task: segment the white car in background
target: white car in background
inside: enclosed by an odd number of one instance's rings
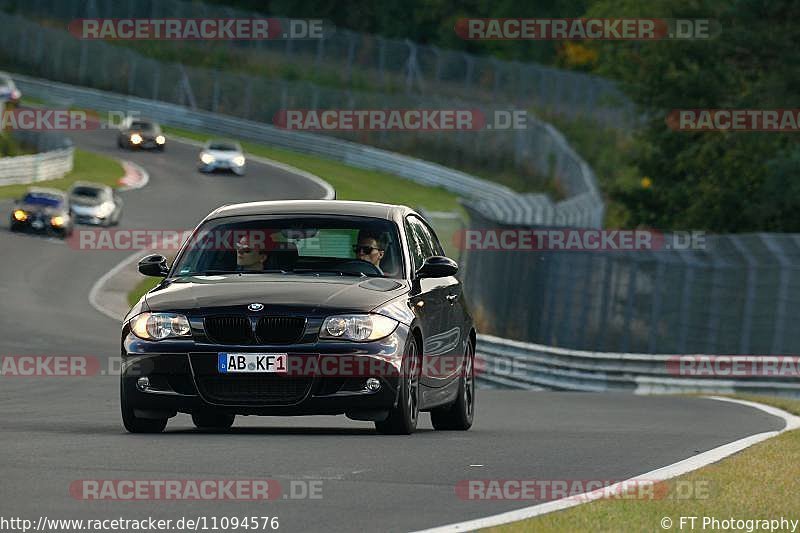
[[[123,202],[110,186],[89,182],[77,181],[72,187],[69,192],[70,208],[75,223],[84,224],[109,226],[118,224],[121,218]]]
[[[22,96],[21,92],[19,91],[11,77],[6,72],[0,72],[0,103],[5,103],[14,106],[18,105]]]
[[[202,172],[213,172],[219,170],[229,170],[240,176],[245,174],[246,166],[246,159],[241,146],[238,142],[227,140],[210,140],[204,146],[199,156],[199,170]]]

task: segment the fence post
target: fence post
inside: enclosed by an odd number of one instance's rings
[[[648,346],[648,353],[656,353],[657,349],[657,340],[659,325],[659,319],[661,312],[661,303],[662,299],[661,290],[663,282],[665,270],[665,260],[663,256],[659,254],[652,254],[656,263],[656,273],[653,290],[651,298],[651,305],[650,332]]]
[[[776,240],[774,235],[761,233],[760,232],[759,236],[767,248],[777,259],[780,266],[778,289],[775,296],[776,308],[776,316],[774,326],[773,337],[771,345],[771,353],[774,355],[779,355],[783,353],[783,343],[785,327],[786,313],[786,301],[788,295],[791,273],[791,263],[785,254],[782,245]]]
[[[750,354],[751,345],[752,323],[753,305],[755,297],[756,269],[755,261],[751,254],[741,241],[739,235],[728,235],[729,240],[745,260],[747,267],[747,280],[746,284],[744,308],[741,329],[740,346],[739,350],[740,354]]]

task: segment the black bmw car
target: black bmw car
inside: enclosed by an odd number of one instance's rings
[[[122,334],[121,408],[124,425],[129,432],[160,432],[177,412],[190,413],[198,429],[229,429],[237,415],[339,415],[374,422],[379,433],[410,434],[416,429],[420,411],[429,411],[435,429],[467,430],[472,426],[475,402],[474,360],[476,336],[471,317],[464,305],[456,263],[446,257],[434,232],[423,218],[407,207],[376,203],[333,201],[280,201],[247,203],[220,207],[205,218],[185,243],[170,267],[163,256],[151,255],[139,261],[139,272],[165,279],[140,299],[124,319]]]
[[[10,231],[27,231],[45,234],[65,238],[72,234],[73,224],[68,196],[62,191],[55,189],[36,187],[30,187],[22,197],[16,200],[10,218]]]

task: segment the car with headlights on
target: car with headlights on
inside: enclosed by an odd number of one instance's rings
[[[327,200],[323,201],[266,201],[223,206],[210,213],[184,242],[171,266],[163,255],[148,255],[137,264],[141,274],[164,278],[132,307],[122,323],[120,395],[123,424],[129,432],[161,432],[176,413],[189,413],[199,429],[225,430],[233,425],[236,416],[345,415],[352,419],[373,422],[380,433],[409,434],[416,429],[421,412],[429,412],[435,430],[467,430],[472,426],[475,406],[475,327],[464,302],[457,264],[446,256],[432,227],[409,207],[376,203]]]
[[[122,149],[152,149],[160,151],[164,150],[166,146],[166,138],[161,129],[159,124],[154,121],[131,117],[127,117],[120,126],[117,141],[118,147]]]
[[[209,140],[203,147],[199,155],[198,169],[202,172],[212,172],[220,170],[225,171],[230,171],[238,175],[244,175],[246,168],[246,159],[241,146],[238,142],[227,140]]]
[[[122,214],[123,201],[109,185],[80,181],[74,183],[69,192],[70,205],[73,222],[81,224],[109,226],[118,224]]]
[[[0,102],[4,102],[7,106],[12,107],[17,106],[20,102],[22,94],[16,86],[12,78],[7,74],[3,72],[0,72]]]
[[[73,230],[73,222],[70,212],[69,198],[63,191],[48,188],[30,187],[22,197],[15,201],[11,214],[10,227],[11,231],[26,231],[46,234],[63,238],[70,236]]]

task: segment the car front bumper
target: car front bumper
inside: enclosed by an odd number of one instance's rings
[[[12,231],[17,231],[34,233],[58,235],[66,235],[71,230],[71,224],[68,224],[60,226],[53,226],[46,217],[41,219],[29,218],[24,221],[18,221],[12,218],[10,224]]]
[[[409,330],[401,324],[393,334],[383,340],[370,343],[326,342],[285,346],[215,346],[182,341],[151,342],[142,340],[129,333],[124,340],[121,382],[129,404],[140,417],[161,417],[212,409],[233,414],[290,416],[297,415],[346,414],[352,418],[367,420],[381,420],[396,403],[402,365],[402,352]],[[220,374],[217,368],[218,353],[288,353],[289,374]],[[381,387],[373,391],[366,389],[366,381],[371,377],[379,380]],[[141,377],[147,377],[151,386],[143,390],[136,384]]]
[[[207,164],[199,161],[199,169],[204,172],[225,171],[230,171],[238,174],[245,173],[246,165],[239,166],[234,164],[233,161],[223,160],[218,160]]]

